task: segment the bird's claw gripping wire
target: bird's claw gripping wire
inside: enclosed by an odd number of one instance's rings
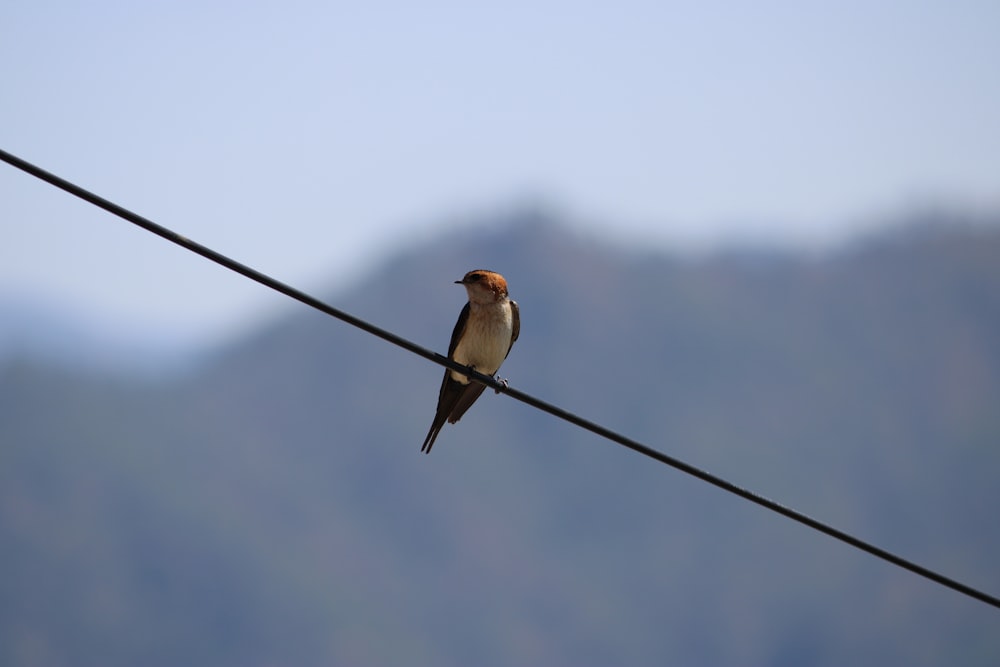
[[[504,391],[509,388],[509,381],[505,378],[496,377],[494,378],[503,388]],[[501,394],[501,389],[497,388],[493,388],[496,394]]]

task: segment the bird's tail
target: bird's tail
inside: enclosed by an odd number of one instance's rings
[[[423,453],[429,454],[434,443],[439,433],[445,422],[444,419],[435,418],[425,439],[422,446],[421,451]]]

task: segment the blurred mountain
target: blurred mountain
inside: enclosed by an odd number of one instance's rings
[[[915,576],[490,391],[457,425],[445,427],[430,457],[418,453],[436,402],[441,369],[333,319],[305,309],[222,350],[192,373],[160,381],[9,359],[0,368],[0,661],[4,665],[443,665],[998,664],[998,610]],[[451,282],[476,266],[503,271],[522,311],[522,336],[501,372],[517,387],[995,595],[1000,589],[1000,226],[922,225],[863,240],[825,255],[730,251],[695,259],[617,248],[575,235],[541,214],[524,213],[430,243],[395,258],[350,292],[330,290],[330,303],[435,350],[444,350],[465,294]]]
[[[66,304],[52,305],[45,303],[43,298],[0,292],[0,364],[14,360],[101,372],[112,370],[127,374],[155,375],[170,371],[193,368],[199,357],[194,345],[158,342],[132,332],[114,332],[95,323],[94,319]]]

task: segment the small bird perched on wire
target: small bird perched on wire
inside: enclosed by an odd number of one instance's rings
[[[520,324],[518,304],[509,298],[506,279],[498,273],[486,270],[473,270],[454,283],[463,285],[467,291],[469,300],[464,307],[454,328],[448,350],[448,358],[486,375],[496,373],[519,335]],[[436,414],[420,451],[429,454],[438,434],[446,421],[455,424],[484,391],[485,386],[454,370],[446,369],[440,390]]]

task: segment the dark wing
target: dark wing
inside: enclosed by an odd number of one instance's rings
[[[450,377],[450,371],[446,370],[442,381],[436,413],[432,424],[421,449],[425,453],[429,453],[440,430],[452,414],[456,406],[464,396],[466,392],[474,389],[474,385],[483,388],[477,383],[471,383],[467,385],[463,385]]]
[[[508,356],[514,342],[518,339],[520,330],[520,322],[519,309],[518,304],[512,300],[510,302],[512,314],[512,334],[510,344],[507,352]]]
[[[457,423],[464,414],[485,390],[486,386],[476,381],[470,381],[468,385],[463,385],[455,381],[448,378],[449,381],[461,388],[461,392],[450,413],[447,419],[449,423]]]
[[[436,412],[434,419],[421,449],[422,452],[429,453],[440,430],[451,415],[459,401],[463,397],[465,390],[473,388],[469,385],[464,385],[450,378],[450,369],[445,369]],[[470,306],[467,302],[460,314],[452,334],[447,356],[451,359],[465,329],[470,314]]]
[[[451,359],[463,334],[469,318],[471,308],[468,301],[463,308],[457,321],[450,340],[447,356]]]

